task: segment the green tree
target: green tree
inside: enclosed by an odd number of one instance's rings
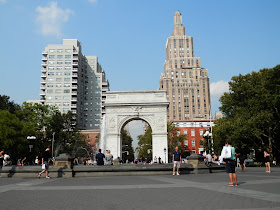
[[[46,130],[45,135],[46,133],[46,139],[50,141],[45,143],[50,145],[54,137],[54,150],[56,151],[56,155],[59,155],[61,153],[67,153],[71,155],[75,155],[74,154],[78,149],[81,146],[86,148],[85,137],[84,135],[80,134],[77,128],[75,121],[75,116],[72,112],[64,113],[59,112],[61,111],[55,110],[53,114],[47,123]]]
[[[16,115],[11,113],[7,110],[0,110],[0,142],[1,148],[3,148],[10,156],[13,162],[13,164],[15,164],[18,158],[22,158],[28,156],[29,149],[28,144],[29,146],[29,140],[28,142],[26,138],[29,132],[29,126],[25,123],[21,121],[20,120]]]
[[[132,161],[134,160],[134,150],[132,146],[132,142],[133,140],[132,138],[126,130],[122,129],[121,132],[122,146],[123,160],[126,161],[126,159],[131,162]]]
[[[271,69],[263,69],[258,72],[253,72],[249,74],[236,76],[232,77],[232,81],[229,82],[230,89],[229,93],[226,93],[220,98],[221,104],[220,110],[223,112],[224,118],[220,119],[215,122],[216,126],[213,130],[214,144],[214,149],[220,151],[227,138],[231,138],[235,147],[236,147],[244,154],[248,153],[251,148],[258,150],[267,147],[269,147],[272,153],[278,156],[280,152],[280,143],[279,139],[280,131],[280,116],[279,112],[280,106],[280,65],[279,65]]]
[[[7,110],[12,113],[14,114],[16,111],[20,109],[20,107],[17,103],[16,105],[13,101],[10,101],[10,97],[5,95],[0,95],[0,110]]]
[[[149,126],[146,131],[143,135],[140,135],[136,138],[138,138],[138,148],[137,146],[138,152],[138,158],[142,157],[143,159],[143,160],[147,157],[148,160],[151,161],[153,156],[152,155],[152,130],[150,126]]]

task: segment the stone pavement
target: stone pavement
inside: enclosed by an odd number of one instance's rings
[[[272,173],[265,173],[265,168],[255,168],[246,168],[245,172],[237,171],[239,186],[233,187],[227,186],[228,181],[228,177],[226,173],[197,174],[184,174],[179,176],[165,175],[141,176],[117,176],[74,178],[56,178],[50,179],[40,178],[4,178],[0,179],[0,208],[3,209],[107,209],[213,209],[280,209],[280,167],[272,168]]]

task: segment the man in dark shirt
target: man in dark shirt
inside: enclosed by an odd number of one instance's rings
[[[175,174],[175,168],[177,168],[177,175],[181,175],[179,174],[179,170],[181,161],[181,153],[182,152],[178,151],[178,145],[177,147],[176,145],[175,150],[173,153],[173,159],[172,157],[173,161],[173,177]]]
[[[44,173],[46,173],[46,178],[49,179],[50,177],[48,175],[49,164],[48,163],[49,158],[51,158],[50,150],[50,146],[49,145],[43,153],[42,156],[42,168],[43,170],[38,174],[38,178],[40,178],[42,173],[46,172]]]
[[[97,165],[104,165],[104,160],[105,156],[102,152],[101,154],[101,149],[99,149],[99,153],[95,155],[97,156],[96,157]]]

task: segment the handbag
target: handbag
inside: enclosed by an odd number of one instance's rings
[[[45,164],[43,164],[42,167],[42,169],[45,169]]]
[[[229,146],[224,146],[221,153],[221,157],[224,159],[230,159],[231,157],[231,147]]]

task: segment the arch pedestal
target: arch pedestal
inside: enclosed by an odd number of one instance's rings
[[[122,128],[129,122],[133,120],[143,120],[147,122],[151,127],[152,131],[152,148],[153,156],[160,157],[163,162],[169,162],[167,157],[168,153],[167,130],[167,108],[169,103],[166,97],[166,91],[111,91],[106,93],[105,107],[106,119],[106,123],[107,133],[105,141],[105,150],[110,150],[114,158],[121,157],[122,145],[120,133]]]

